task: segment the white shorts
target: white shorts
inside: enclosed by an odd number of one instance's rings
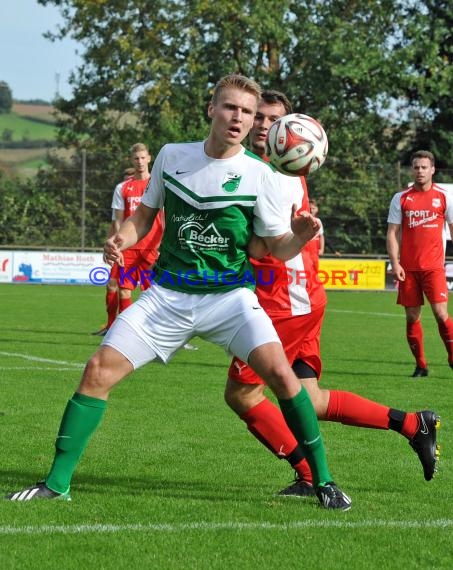
[[[154,284],[148,290],[144,291],[136,302],[119,315],[103,340],[102,345],[111,346],[125,356],[136,369],[153,360],[157,357],[166,363],[172,355],[195,335],[222,347],[229,353],[247,362],[250,354],[257,347],[270,342],[280,342],[271,320],[259,304],[256,294],[247,288],[236,288],[226,293],[190,294],[179,292]]]

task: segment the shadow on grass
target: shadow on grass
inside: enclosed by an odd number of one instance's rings
[[[108,495],[117,494],[123,496],[135,497],[145,495],[150,498],[152,496],[162,499],[180,499],[222,502],[238,502],[249,503],[252,497],[256,496],[261,500],[266,497],[266,492],[262,495],[257,495],[255,484],[247,482],[222,484],[210,481],[196,481],[179,479],[165,480],[151,477],[111,476],[100,476],[80,474],[76,474],[71,485],[71,493],[90,495]],[[0,498],[11,492],[16,492],[44,479],[44,475],[32,471],[0,470]],[[276,490],[269,487],[267,495],[269,499],[277,499],[285,500],[285,497],[275,497]]]

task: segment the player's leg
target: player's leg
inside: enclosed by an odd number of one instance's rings
[[[132,305],[132,293],[141,281],[141,272],[140,263],[142,258],[140,250],[128,249],[123,253],[124,261],[124,266],[120,268],[119,281],[119,313],[123,312]]]
[[[263,378],[279,400],[285,420],[309,461],[318,498],[325,507],[346,510],[350,508],[350,500],[332,481],[316,415],[307,392],[302,387],[288,363],[277,334],[270,319],[259,304],[256,296],[250,289],[238,288],[222,295],[221,301],[217,295],[204,295],[194,308],[195,331],[198,335],[221,346],[251,366]]]
[[[132,305],[132,291],[129,289],[124,287],[120,287],[119,292],[119,313],[125,311],[128,307]]]
[[[428,369],[424,351],[423,334],[423,330],[420,318],[421,316],[421,308],[424,303],[423,290],[422,285],[416,272],[411,272],[407,271],[405,281],[399,283],[398,292],[397,303],[405,307],[406,321],[406,336],[407,342],[416,362],[416,367],[411,377],[424,377],[428,375]]]
[[[116,263],[111,269],[109,281],[106,286],[105,303],[107,315],[107,323],[98,330],[92,333],[94,336],[105,336],[105,335],[113,323],[117,315],[119,302],[118,283],[117,277],[119,269]]]
[[[108,320],[106,326],[107,330],[111,327],[116,317],[118,312],[119,300],[119,289],[117,280],[114,278],[110,278],[108,285],[107,283],[106,300],[106,307]]]
[[[90,439],[102,420],[106,407],[109,392],[122,378],[132,371],[132,364],[119,352],[109,347],[101,346],[88,362],[84,371],[81,382],[76,392],[68,402],[62,418],[55,445],[56,450],[53,462],[49,473],[43,482],[22,491],[10,494],[7,498],[11,500],[28,500],[40,498],[57,498],[70,500],[69,494],[71,479],[79,461]]]
[[[309,463],[313,476],[313,480],[317,495],[323,505],[327,508],[335,508],[346,510],[350,508],[351,501],[332,481],[316,414],[307,391],[303,388],[288,363],[281,345],[277,343],[267,343],[252,350],[249,357],[249,364],[266,382],[272,390],[277,398],[287,425],[293,433]]]
[[[313,378],[303,378],[302,383],[307,390],[320,420],[339,422],[343,424],[357,427],[396,431],[408,439],[409,443],[417,454],[422,465],[425,479],[430,481],[437,470],[437,464],[439,456],[439,448],[437,444],[437,429],[439,425],[439,418],[433,411],[407,412],[386,406],[353,393],[345,391],[320,389],[317,380]]]
[[[308,496],[314,494],[311,470],[293,434],[289,429],[279,408],[264,395],[265,384],[248,365],[234,357],[230,368],[225,390],[225,401],[229,406],[245,423],[250,433],[278,458],[286,460],[297,473],[297,484],[290,495],[299,496]]]
[[[437,323],[440,335],[447,351],[449,365],[453,368],[453,322],[448,313],[448,289],[444,269],[441,270],[426,272],[423,277],[423,289],[430,303],[432,311]]]
[[[160,346],[158,333],[153,333],[154,329],[171,328],[164,308],[155,300],[147,305],[146,300],[136,304],[127,312],[118,317],[105,337],[101,346],[88,362],[76,393],[67,404],[61,423],[56,442],[56,451],[53,464],[45,481],[16,493],[8,495],[8,499],[21,501],[42,498],[69,499],[69,490],[71,479],[79,461],[92,435],[99,425],[105,412],[107,398],[112,388],[133,370],[156,358],[158,353],[165,362],[170,355],[184,342],[185,336],[179,338],[175,333],[166,346]]]

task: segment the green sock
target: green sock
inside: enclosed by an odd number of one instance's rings
[[[60,493],[66,493],[69,489],[73,473],[92,435],[102,419],[107,403],[106,401],[77,393],[68,401],[61,423],[55,445],[56,452],[52,466],[46,480],[46,485],[51,489]]]
[[[289,427],[295,436],[305,455],[312,471],[314,484],[316,486],[323,482],[333,481],[328,468],[326,453],[320,432],[317,417],[313,405],[306,389],[303,386],[301,390],[297,395],[290,399],[279,400],[280,408]]]

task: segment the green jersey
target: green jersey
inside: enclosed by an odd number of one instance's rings
[[[277,236],[285,233],[290,225],[281,208],[279,179],[269,165],[243,148],[235,156],[225,159],[213,159],[204,153],[204,142],[166,144],[157,156],[152,169],[150,181],[142,200],[145,205],[154,208],[164,208],[165,227],[160,249],[160,256],[154,268],[153,281],[164,287],[188,293],[205,293],[222,292],[238,287],[255,288],[254,273],[247,256],[247,244],[253,232],[260,236]]]

